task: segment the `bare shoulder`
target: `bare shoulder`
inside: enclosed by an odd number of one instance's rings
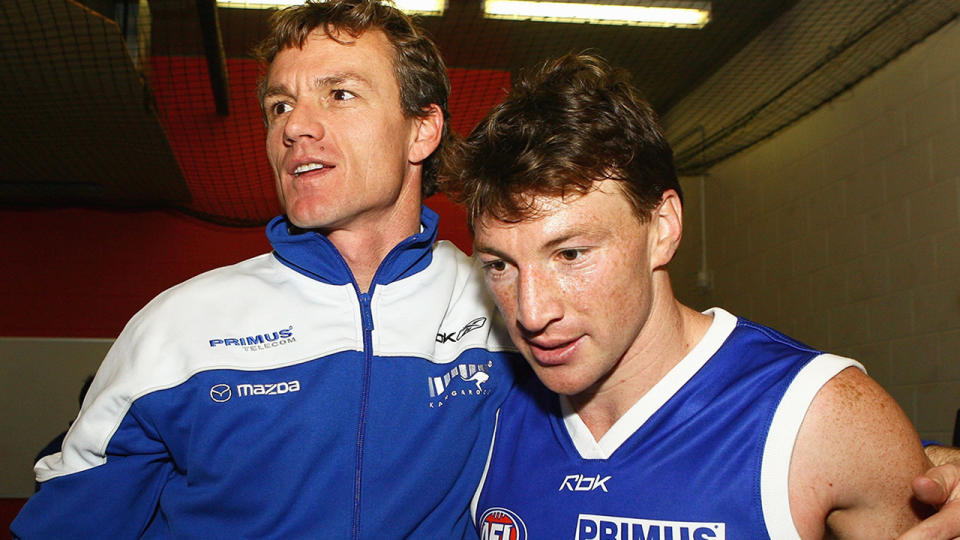
[[[911,480],[926,470],[928,464],[913,426],[895,401],[880,385],[856,368],[847,368],[826,383],[813,400],[800,427],[790,464],[789,486],[791,510],[796,525],[803,538],[822,538],[828,532],[840,538],[893,538],[921,518],[911,500]]]

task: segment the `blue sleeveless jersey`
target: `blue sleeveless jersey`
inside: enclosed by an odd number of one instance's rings
[[[771,329],[713,309],[714,322],[700,343],[640,400],[597,442],[567,402],[542,386],[535,378],[513,391],[502,406],[484,479],[473,502],[472,512],[482,540],[720,540],[799,539],[790,514],[787,483],[792,446],[805,413],[819,388],[847,366],[863,367],[854,361],[813,350]]]

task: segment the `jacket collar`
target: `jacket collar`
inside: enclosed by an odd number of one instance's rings
[[[266,234],[274,250],[274,256],[281,262],[297,272],[326,283],[337,285],[354,284],[354,277],[342,256],[333,244],[323,234],[297,229],[282,214],[270,221],[266,228]],[[412,275],[425,268],[431,261],[433,244],[436,238],[439,218],[435,212],[425,206],[421,206],[421,231],[403,240],[391,250],[381,263],[370,289],[379,284],[389,283]]]

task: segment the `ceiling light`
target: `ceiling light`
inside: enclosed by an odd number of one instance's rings
[[[394,0],[394,3],[399,9],[408,14],[433,15],[442,15],[445,9],[446,0]],[[235,8],[262,9],[283,7],[302,4],[304,0],[217,0],[218,7]]]
[[[643,1],[590,0],[542,1],[526,0],[484,0],[484,17],[513,20],[530,20],[556,22],[589,22],[597,24],[695,28],[703,28],[710,20],[710,2],[656,1],[641,2]]]

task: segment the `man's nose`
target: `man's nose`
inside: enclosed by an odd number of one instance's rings
[[[555,279],[538,272],[532,271],[522,272],[518,280],[517,303],[517,322],[526,332],[535,333],[543,331],[552,322],[562,317],[562,304],[561,293]]]
[[[320,108],[307,103],[298,103],[293,110],[288,113],[284,127],[284,139],[287,144],[291,145],[297,142],[307,140],[320,140],[324,137],[325,131],[323,119],[323,112]]]

